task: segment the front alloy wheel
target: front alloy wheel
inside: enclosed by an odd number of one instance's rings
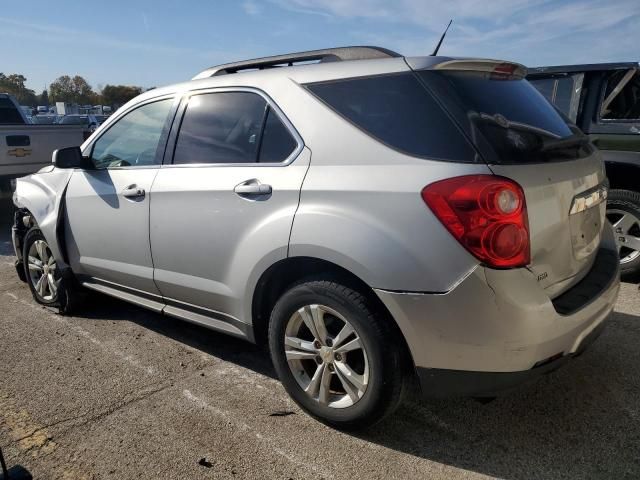
[[[352,406],[362,398],[367,389],[369,378],[369,363],[367,353],[358,335],[351,324],[338,312],[324,305],[313,304],[304,306],[296,311],[289,319],[284,336],[285,354],[291,372],[302,389],[308,396],[322,405],[334,408],[343,408]]]
[[[59,279],[57,277],[57,269],[56,262],[46,241],[41,239],[36,239],[29,248],[27,262],[30,282],[36,295],[46,303],[55,302],[57,297]]]

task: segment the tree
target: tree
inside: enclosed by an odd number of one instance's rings
[[[39,97],[38,98],[38,105],[47,106],[49,105],[49,98],[47,90],[43,90]]]
[[[105,105],[109,105],[117,108],[128,102],[130,100],[142,93],[142,89],[136,86],[116,85],[107,85],[102,90],[102,100]]]
[[[67,75],[63,75],[50,84],[49,89],[49,97],[52,102],[63,102],[81,104],[91,104],[95,98],[95,94],[90,86],[83,77],[77,75],[73,77]]]
[[[20,74],[15,74],[5,75],[4,73],[0,73],[0,92],[4,93],[8,93],[16,97],[16,98],[21,105],[25,105],[34,106],[36,103],[36,96],[34,91],[26,87],[25,83],[27,78]]]

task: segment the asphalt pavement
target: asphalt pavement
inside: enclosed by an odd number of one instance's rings
[[[9,202],[0,200],[0,445],[9,465],[21,464],[38,479],[189,479],[193,478],[302,479],[444,478],[467,479],[494,477],[513,479],[640,478],[640,293],[636,284],[624,283],[616,309],[601,337],[585,354],[556,372],[484,405],[471,399],[406,401],[397,413],[369,430],[356,434],[341,433],[312,420],[291,402],[277,380],[266,351],[247,343],[95,294],[81,315],[67,318],[34,303],[27,286],[16,279],[9,233]]]

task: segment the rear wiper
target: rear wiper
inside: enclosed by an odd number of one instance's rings
[[[589,137],[582,135],[580,136],[573,136],[566,138],[556,139],[545,141],[543,145],[540,150],[543,152],[581,146],[589,143]]]

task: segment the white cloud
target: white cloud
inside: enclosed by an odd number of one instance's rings
[[[251,0],[248,0],[244,2],[243,1],[242,6],[243,10],[249,15],[258,15],[262,12],[262,8],[255,1]]]
[[[624,47],[628,60],[637,60],[637,55],[630,44],[629,31],[637,31],[640,24],[640,0],[618,0],[614,2],[603,0],[571,0],[562,3],[548,0],[396,0],[392,2],[383,0],[269,0],[274,4],[292,11],[324,15],[336,21],[345,21],[361,19],[368,21],[350,32],[355,42],[379,44],[408,55],[423,55],[430,52],[450,19],[455,20],[441,50],[444,55],[483,56],[516,60],[538,64],[542,62],[575,62],[577,57],[584,61],[600,61],[610,59],[613,52],[620,51]],[[628,52],[635,52],[630,59]]]

